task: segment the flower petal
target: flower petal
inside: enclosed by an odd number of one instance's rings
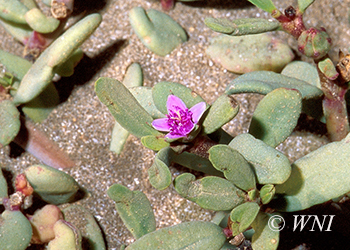
[[[205,112],[206,108],[206,104],[205,102],[201,102],[196,104],[191,108],[190,109],[191,113],[192,111],[192,119],[195,124],[197,124],[204,112]]]
[[[175,139],[179,138],[186,137],[186,135],[175,134],[169,133],[164,137],[171,139]]]
[[[156,130],[161,131],[167,132],[170,131],[170,128],[168,124],[168,118],[159,118],[161,119],[157,119],[152,122],[152,125]]]
[[[183,110],[186,110],[187,108],[184,102],[178,97],[174,95],[169,95],[167,101],[167,110],[169,115],[170,111],[174,111],[176,110],[175,107],[177,107]]]

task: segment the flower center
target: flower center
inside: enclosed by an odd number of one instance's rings
[[[168,121],[168,125],[170,129],[170,133],[174,134],[175,135],[181,135],[185,136],[192,130],[194,126],[194,122],[192,120],[192,112],[187,109],[184,110],[178,107],[179,106],[175,106],[172,108],[174,109],[169,111],[169,114],[167,114]]]

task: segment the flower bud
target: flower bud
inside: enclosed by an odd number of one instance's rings
[[[319,30],[315,28],[311,28],[302,32],[298,39],[298,50],[305,55],[314,59],[319,59],[326,55],[330,49],[331,43],[331,39],[327,33],[326,32],[324,28],[322,28]]]

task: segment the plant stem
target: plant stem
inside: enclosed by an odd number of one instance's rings
[[[318,72],[320,79],[322,90],[324,93],[323,106],[323,110],[326,120],[326,125],[329,135],[330,141],[339,141],[346,137],[350,130],[348,117],[345,96],[348,87],[344,84],[339,84],[338,79],[331,80],[324,75],[317,67]]]

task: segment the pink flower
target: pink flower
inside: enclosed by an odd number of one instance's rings
[[[188,109],[183,101],[178,97],[174,95],[169,95],[167,101],[167,107],[168,113],[165,118],[156,119],[152,122],[152,126],[157,130],[165,132],[170,132],[164,137],[171,139],[175,139],[185,137],[193,130],[203,114],[206,109],[206,105],[204,101],[196,104],[192,108]]]

